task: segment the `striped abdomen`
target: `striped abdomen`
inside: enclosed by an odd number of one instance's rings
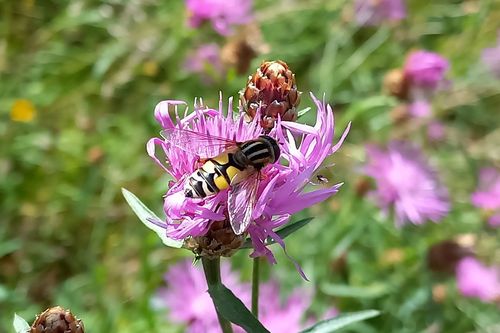
[[[257,139],[237,144],[238,145],[223,152],[217,156],[209,159],[187,179],[184,190],[186,197],[201,198],[213,195],[244,179],[254,172],[259,170],[266,165],[270,163],[274,163],[279,157],[280,151],[276,142],[273,138],[266,136],[262,136]]]

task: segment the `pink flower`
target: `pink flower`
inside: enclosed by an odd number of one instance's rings
[[[500,78],[500,30],[498,33],[497,41],[497,45],[493,47],[489,48],[486,48],[482,51],[481,58],[483,62],[490,72],[492,72],[496,77]]]
[[[274,231],[287,223],[291,215],[328,198],[338,191],[340,184],[304,193],[304,189],[326,158],[338,150],[348,132],[348,128],[342,135],[338,143],[333,144],[334,132],[334,120],[332,108],[311,95],[317,107],[316,125],[312,126],[278,120],[277,125],[268,135],[276,139],[280,146],[282,159],[287,161],[286,165],[275,163],[267,166],[261,170],[262,176],[252,217],[253,221],[246,230],[250,236],[254,249],[252,257],[266,255],[271,262],[276,263],[273,255],[266,245],[267,238],[272,238],[284,248],[284,242]],[[201,200],[185,197],[183,189],[186,178],[195,171],[199,156],[189,153],[159,138],[151,138],[147,144],[148,154],[174,178],[175,182],[168,190],[165,198],[164,207],[167,221],[163,224],[169,237],[180,239],[205,235],[214,221],[224,221],[228,215],[227,209],[228,191],[226,190]],[[257,116],[248,124],[241,115],[233,115],[232,100],[230,98],[227,115],[224,114],[221,99],[218,110],[195,104],[195,111],[187,115],[187,108],[182,119],[177,108],[187,106],[183,101],[165,101],[158,104],[155,110],[155,117],[164,129],[179,128],[186,129],[209,136],[215,136],[241,142],[255,138],[264,133]],[[169,163],[166,167],[155,154],[156,147],[161,148]],[[215,156],[221,152],[222,148],[208,152],[211,156]],[[175,125],[169,111],[175,113],[176,123]]]
[[[380,207],[385,211],[392,207],[396,216],[396,223],[399,227],[409,221],[415,224],[422,224],[429,219],[437,222],[448,213],[450,206],[446,189],[438,181],[434,171],[425,161],[419,149],[407,143],[401,142],[391,142],[386,150],[373,146],[367,146],[367,152],[369,161],[364,170],[366,174],[374,178],[377,186],[376,190],[373,194]]]
[[[209,333],[216,333],[220,332],[220,328],[213,302],[207,291],[208,287],[203,271],[200,267],[195,267],[191,261],[185,260],[170,267],[163,280],[166,282],[166,287],[159,289],[154,303],[169,310],[169,320],[175,323],[188,325],[187,332],[194,333],[206,332]],[[228,262],[223,262],[221,266],[221,275],[224,279],[223,283],[230,289],[246,304],[250,303],[250,286],[239,281],[239,275],[232,271]]]
[[[500,298],[500,267],[486,267],[474,257],[466,257],[459,262],[456,271],[458,288],[462,294],[467,297],[475,297],[480,299],[485,302],[497,300]]]
[[[224,75],[224,68],[220,56],[220,49],[218,45],[214,43],[202,44],[190,54],[188,56],[184,64],[184,67],[187,72],[199,74],[202,78],[204,82],[208,84],[212,82],[214,76],[219,76]]]
[[[500,226],[500,174],[495,168],[484,168],[480,170],[479,179],[479,184],[477,190],[472,194],[471,199],[472,203],[477,207],[493,212],[492,216],[489,219],[490,225],[496,227]]]
[[[427,134],[428,138],[432,141],[437,142],[444,140],[446,136],[446,129],[444,124],[438,121],[433,121],[428,124],[427,130]]]
[[[409,82],[409,86],[434,91],[444,82],[444,77],[449,67],[448,61],[437,53],[421,50],[410,53],[405,62],[404,69],[405,76]]]
[[[381,24],[385,21],[400,21],[406,17],[406,8],[404,0],[379,0],[375,1],[371,0],[356,0],[355,6],[356,16],[356,20],[358,24],[372,26]]]
[[[221,332],[217,319],[217,315],[211,299],[206,289],[208,289],[202,269],[194,266],[190,261],[183,261],[170,267],[164,278],[167,286],[160,289],[155,298],[154,303],[169,310],[169,319],[173,322],[183,324],[188,326],[187,332],[195,333],[208,332]],[[297,332],[309,326],[309,322],[305,321],[305,312],[310,306],[313,299],[311,294],[303,289],[295,289],[290,296],[282,301],[279,284],[276,280],[260,284],[259,311],[259,319],[267,329],[274,333],[286,333]],[[251,301],[249,284],[241,282],[239,275],[231,270],[227,261],[221,264],[223,283],[248,307]],[[330,318],[338,313],[337,309],[331,308],[327,312]],[[233,326],[235,332],[245,332],[239,327]]]
[[[234,31],[234,26],[245,24],[249,22],[252,18],[252,0],[186,0],[186,5],[189,12],[189,25],[194,28],[198,27],[205,21],[210,21],[214,30],[220,34],[225,36],[230,34]]]
[[[411,116],[418,118],[424,118],[428,117],[432,114],[431,107],[430,103],[426,100],[424,99],[420,99],[422,100],[416,100],[412,102],[409,106],[409,110],[408,110]]]

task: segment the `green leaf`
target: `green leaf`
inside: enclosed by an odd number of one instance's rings
[[[311,327],[307,329],[302,331],[301,333],[325,333],[334,332],[348,325],[367,319],[378,316],[380,312],[376,310],[367,310],[365,311],[356,312],[350,313],[344,313],[337,316],[331,319],[324,320],[317,323]]]
[[[314,217],[309,217],[286,226],[276,232],[282,239],[284,239],[291,234],[308,224]],[[252,243],[250,239],[247,239],[241,248],[243,249],[248,248],[252,248]],[[276,243],[276,241],[271,238],[268,238],[265,243],[266,245],[270,245]]]
[[[26,321],[26,320],[16,314],[14,314],[14,316],[13,325],[16,333],[25,333],[29,332],[30,328],[30,326]]]
[[[170,247],[178,248],[182,247],[183,243],[182,241],[176,240],[169,238],[166,234],[166,230],[155,224],[149,220],[156,220],[160,221],[162,220],[158,217],[143,203],[131,192],[122,187],[122,193],[127,202],[130,206],[134,212],[145,226],[154,231],[160,238],[164,244]]]
[[[224,318],[241,327],[248,332],[262,333],[269,332],[245,306],[240,299],[237,298],[228,288],[221,284],[217,284],[215,285],[210,285],[208,291],[214,303],[217,310]]]
[[[390,291],[387,284],[380,283],[376,283],[368,286],[352,286],[341,284],[323,284],[320,289],[326,294],[330,296],[343,297],[348,297],[362,299],[366,299],[377,298],[386,294]]]

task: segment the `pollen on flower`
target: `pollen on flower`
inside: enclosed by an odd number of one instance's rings
[[[11,109],[10,116],[13,121],[22,122],[31,122],[36,115],[36,108],[30,100],[24,99],[16,99]]]

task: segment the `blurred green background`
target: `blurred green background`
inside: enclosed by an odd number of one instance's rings
[[[351,332],[484,332],[500,321],[498,306],[459,296],[453,275],[430,273],[425,262],[430,245],[466,232],[482,238],[477,252],[486,251],[490,262],[500,260],[498,231],[485,229],[483,215],[469,203],[470,192],[475,189],[477,170],[482,166],[499,164],[499,126],[500,82],[489,75],[480,60],[481,49],[494,46],[500,19],[500,2],[483,0],[455,1],[407,1],[409,15],[402,23],[360,28],[353,21],[353,2],[342,0],[254,1],[255,23],[260,30],[267,54],[257,54],[243,72],[230,65],[222,75],[207,67],[210,83],[182,67],[186,59],[200,43],[226,44],[228,40],[214,33],[207,25],[195,30],[186,25],[187,14],[183,1],[118,0],[81,0],[67,1],[2,0],[0,6],[0,332],[12,332],[11,323],[14,311],[30,321],[45,308],[57,304],[71,309],[92,332],[180,332],[183,328],[167,325],[165,313],[151,309],[151,299],[168,265],[190,255],[187,251],[168,249],[136,219],[121,195],[120,187],[129,189],[160,214],[167,178],[145,153],[145,142],[160,131],[153,117],[153,107],[163,99],[182,99],[191,104],[195,97],[203,97],[206,104],[216,106],[220,90],[227,99],[245,86],[248,75],[265,59],[283,59],[295,73],[299,89],[304,92],[301,108],[310,106],[309,90],[335,105],[337,134],[352,120],[353,128],[341,151],[334,156],[333,181],[346,183],[334,198],[293,218],[315,216],[315,221],[286,240],[289,253],[300,262],[311,280],[305,287],[317,290],[312,313],[333,305],[345,312],[374,308],[384,312],[378,318],[350,327]],[[389,113],[399,102],[382,91],[384,73],[402,65],[406,54],[413,49],[426,49],[441,53],[452,63],[448,76],[453,84],[433,100],[436,117],[445,123],[450,134],[445,142],[430,145],[417,130],[407,138],[422,144],[452,193],[453,211],[440,223],[396,228],[391,217],[383,217],[371,201],[356,194],[366,142],[385,142],[401,134]],[[274,248],[279,265],[264,268],[266,275],[277,277],[287,291],[304,283],[279,248]],[[230,260],[249,278],[251,263],[245,250]],[[15,104],[24,106],[25,121],[16,121],[12,109]],[[300,121],[309,122],[315,118],[313,112]]]

